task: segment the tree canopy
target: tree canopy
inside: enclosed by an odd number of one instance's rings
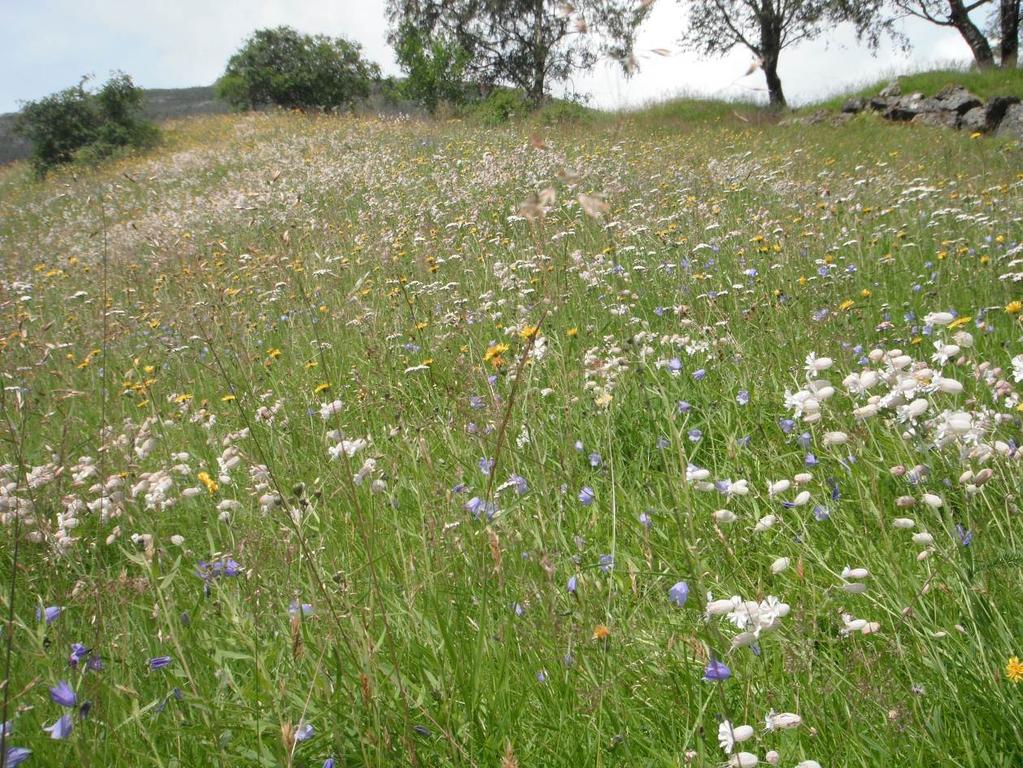
[[[552,83],[563,82],[575,72],[590,69],[601,55],[611,56],[626,65],[630,61],[636,29],[647,15],[650,3],[634,0],[582,0],[575,4],[550,0],[389,0],[388,7],[392,30],[392,42],[402,39],[402,30],[417,29],[429,40],[440,40],[460,51],[465,64],[460,71],[467,81],[486,87],[501,84],[523,89],[532,101],[541,102]]]
[[[323,35],[305,35],[288,26],[257,30],[230,59],[224,74],[217,83],[217,93],[236,109],[250,109],[271,105],[289,108],[311,108],[326,109],[340,107],[369,95],[372,81],[379,76],[379,67],[362,59],[360,46],[343,38],[333,38]]]

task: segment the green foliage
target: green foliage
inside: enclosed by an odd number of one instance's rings
[[[496,88],[484,99],[472,106],[469,114],[472,118],[487,126],[494,126],[506,123],[514,119],[528,115],[532,110],[533,104],[523,91],[515,89]]]
[[[369,95],[372,82],[379,77],[379,66],[362,59],[360,45],[341,38],[332,38],[322,35],[304,35],[289,27],[283,26],[277,28],[257,30],[230,59],[224,74],[216,84],[217,95],[235,109],[244,110],[274,105],[286,108],[313,109],[328,109],[342,107]]]
[[[951,84],[961,85],[983,99],[995,96],[1014,96],[1023,98],[1023,70],[1001,68],[981,70],[959,70],[950,68],[945,69],[912,73],[900,76],[883,79],[852,91],[839,94],[812,108],[839,108],[843,102],[852,97],[868,98],[874,96],[892,80],[897,80],[904,93],[920,92],[927,96],[933,96],[944,87]]]
[[[78,84],[36,101],[24,104],[15,129],[32,143],[31,164],[40,177],[53,167],[77,159],[92,163],[106,158],[122,147],[149,147],[158,139],[158,129],[141,117],[143,93],[125,73],[115,73],[96,93],[85,89],[86,78]]]
[[[466,92],[464,76],[469,54],[456,42],[443,37],[431,37],[414,25],[406,23],[401,26],[395,38],[395,49],[399,64],[407,75],[399,90],[405,98],[420,103],[433,114],[441,103],[460,104],[465,101]]]
[[[585,122],[591,120],[594,115],[593,111],[578,103],[573,101],[559,99],[548,103],[535,112],[535,118],[540,124],[551,127]]]

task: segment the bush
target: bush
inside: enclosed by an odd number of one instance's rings
[[[532,104],[523,91],[514,89],[497,88],[486,98],[473,106],[471,115],[485,125],[497,125],[505,123],[515,118],[526,116],[531,112]]]
[[[369,95],[372,81],[379,77],[379,67],[361,58],[359,45],[341,38],[304,35],[289,27],[257,30],[230,59],[224,74],[215,85],[218,96],[234,108],[243,110],[275,105],[285,108],[328,109],[344,106]]]
[[[464,70],[469,58],[466,52],[455,42],[429,36],[414,25],[406,23],[400,27],[393,41],[398,61],[406,76],[400,87],[401,93],[405,98],[423,105],[432,115],[441,104],[456,105],[464,103],[466,99],[466,88],[464,82]]]
[[[141,117],[143,93],[125,73],[114,73],[98,92],[92,93],[85,88],[86,77],[75,87],[68,88],[37,101],[25,103],[18,117],[15,130],[32,143],[31,162],[37,174],[42,177],[53,167],[79,158],[88,162],[97,162],[108,157],[122,147],[148,147],[155,143],[159,134],[156,127]]]
[[[545,105],[537,112],[536,117],[539,123],[545,126],[554,126],[585,122],[592,118],[591,110],[576,102],[563,100],[558,100]]]

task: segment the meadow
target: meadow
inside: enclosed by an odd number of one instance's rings
[[[6,766],[755,766],[1018,766],[1023,764],[1021,429],[1023,422],[1023,153],[1017,143],[859,116],[846,125],[775,125],[725,105],[687,118],[682,110],[488,127],[465,122],[267,114],[204,117],[172,123],[161,149],[94,169],[68,168],[38,183],[21,164],[0,170],[2,422],[0,501],[5,725]]]

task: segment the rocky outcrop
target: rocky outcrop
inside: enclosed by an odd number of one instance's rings
[[[999,136],[1023,138],[1023,108],[1018,97],[1002,96],[990,98],[986,103],[962,86],[948,85],[931,98],[919,93],[903,94],[898,83],[893,81],[876,96],[869,99],[855,98],[847,100],[841,108],[841,115],[851,115],[866,111],[877,113],[889,120],[915,124],[958,129],[975,133],[989,133]]]

